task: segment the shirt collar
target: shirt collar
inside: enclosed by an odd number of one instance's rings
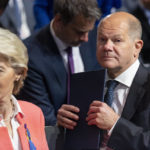
[[[131,87],[131,85],[135,76],[136,73],[138,69],[140,64],[139,60],[136,60],[130,67],[114,79],[114,80],[118,81],[118,82],[123,84],[124,85],[128,87]],[[108,73],[107,75],[106,80],[110,80],[109,76],[108,78]]]
[[[21,114],[24,118],[24,115],[17,100],[13,95],[11,95],[12,105],[13,103],[14,111],[12,117],[14,117],[18,115],[19,114]],[[3,117],[2,114],[0,114],[0,122]]]
[[[57,37],[54,30],[52,25],[53,25],[54,20],[52,20],[50,24],[50,30],[53,37],[60,52],[61,51],[62,51],[66,49],[69,45],[68,45],[62,41],[62,40]]]
[[[14,105],[14,116],[15,116],[20,113],[24,116],[24,115],[17,100],[13,95],[11,97],[13,105]]]

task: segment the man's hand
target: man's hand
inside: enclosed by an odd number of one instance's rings
[[[106,130],[110,130],[117,121],[119,118],[118,114],[115,113],[113,109],[109,107],[106,103],[98,101],[93,101],[90,106],[89,108],[88,115],[86,119],[88,121],[88,125],[95,125],[100,128]]]
[[[77,122],[76,122],[79,118],[77,114],[80,110],[79,109],[79,108],[72,105],[65,104],[64,103],[58,111],[57,117],[57,121],[58,125],[60,125],[64,127],[65,128],[70,129],[74,129],[74,128],[77,124]]]

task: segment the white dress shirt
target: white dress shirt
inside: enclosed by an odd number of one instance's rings
[[[56,35],[52,26],[53,22],[53,21],[52,19],[50,26],[50,30],[55,41],[61,55],[65,66],[66,70],[68,70],[67,63],[68,65],[67,52],[64,50],[70,45],[68,45],[59,39]],[[83,72],[84,72],[84,67],[80,52],[79,48],[77,45],[76,47],[72,47],[73,60],[74,64],[74,73]]]
[[[119,82],[119,83],[116,88],[115,87],[113,99],[112,106],[111,106],[116,113],[120,116],[121,116],[126,100],[127,97],[131,86],[134,78],[138,69],[140,64],[138,59],[137,61],[136,59],[135,63],[132,64],[129,68],[114,79],[115,80]],[[112,132],[116,124],[115,124],[108,133],[110,136]],[[108,74],[106,80],[113,80],[108,77],[108,76]],[[102,148],[99,149],[101,150],[106,150],[106,147]]]
[[[14,106],[14,111],[13,116],[11,120],[12,130],[13,136],[10,135],[12,134],[9,134],[12,144],[14,150],[22,150],[20,139],[18,134],[17,129],[20,125],[18,121],[17,121],[15,117],[18,113],[22,113],[20,114],[24,115],[22,112],[20,107],[15,97],[13,96],[11,97],[12,101],[12,102]],[[0,113],[0,127],[6,127],[4,120],[3,121],[3,117]]]

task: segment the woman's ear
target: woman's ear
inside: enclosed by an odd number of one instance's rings
[[[15,81],[19,81],[20,77],[21,79],[21,74],[17,74],[19,75],[16,75],[16,77]]]

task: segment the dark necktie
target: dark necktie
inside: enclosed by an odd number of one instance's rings
[[[74,65],[72,52],[72,48],[70,47],[69,46],[66,50],[68,59],[68,78],[67,82],[68,80],[67,87],[67,102],[69,105],[70,97],[70,77],[72,73],[73,75],[74,71]]]
[[[115,88],[118,84],[118,82],[114,80],[109,80],[109,82],[108,80],[106,84],[107,88],[108,88],[104,98],[104,102],[105,102],[111,107],[113,100],[114,90]],[[106,150],[113,150],[111,149],[108,147],[107,148],[107,144],[109,137],[107,133],[107,131],[103,131],[103,139],[101,147],[105,147]]]
[[[106,102],[110,107],[112,104],[114,92],[115,87],[118,85],[118,82],[114,80],[109,80],[109,82],[108,80],[106,84],[107,88],[108,88],[104,98],[104,102]]]
[[[70,47],[69,46],[66,50],[68,59],[68,72],[71,74],[75,73],[74,72],[74,65],[72,52],[72,48]]]

